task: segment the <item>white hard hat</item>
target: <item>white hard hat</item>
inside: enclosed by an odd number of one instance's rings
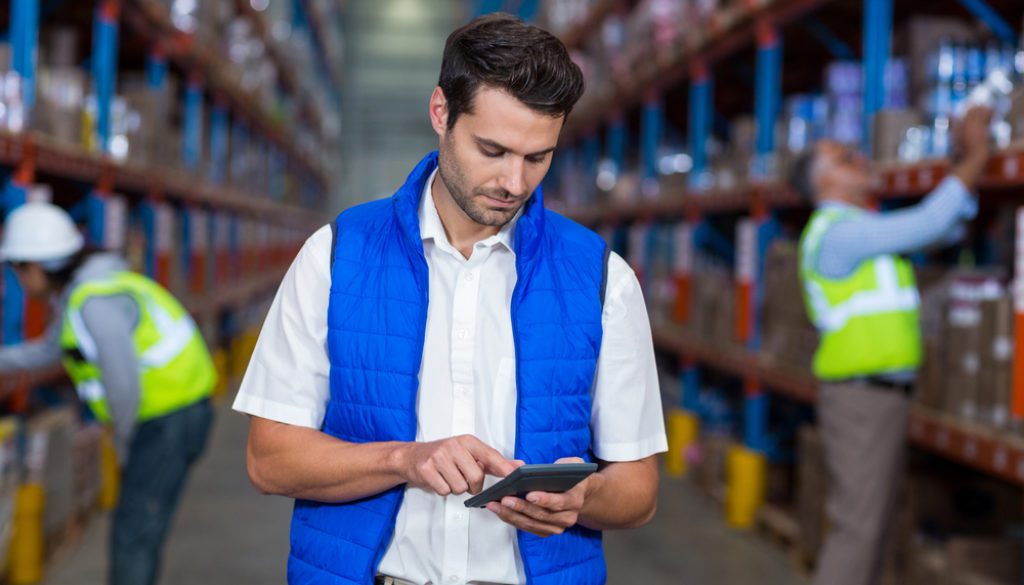
[[[71,218],[64,210],[50,203],[31,202],[20,206],[10,213],[5,222],[2,240],[0,244],[0,261],[14,261],[45,262],[68,258],[81,250],[84,244],[84,239]]]

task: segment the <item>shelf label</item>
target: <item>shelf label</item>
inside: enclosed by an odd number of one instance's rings
[[[925,188],[931,188],[934,181],[934,176],[933,169],[929,167],[930,168],[925,168],[920,171],[918,177],[918,183],[920,187]]]
[[[687,276],[693,273],[694,259],[693,240],[694,229],[689,223],[685,222],[676,227],[674,235],[675,240],[674,259],[674,267],[677,275],[682,275]]]
[[[1016,179],[1020,171],[1020,156],[1016,154],[1011,154],[1004,157],[1002,168],[1003,174],[1005,179]]]
[[[976,441],[969,438],[965,440],[963,448],[963,454],[966,459],[970,460],[974,460],[977,456],[978,450]]]
[[[1006,450],[1002,447],[997,447],[993,454],[992,460],[992,464],[995,470],[1000,471],[1004,471],[1008,466],[1008,455]]]
[[[735,269],[738,282],[745,284],[751,284],[755,281],[756,275],[757,239],[757,221],[748,218],[740,221],[737,228],[737,252]]]
[[[125,246],[127,227],[127,205],[124,197],[117,195],[111,195],[104,200],[104,240],[103,245],[105,249],[112,250],[122,250]]]
[[[904,192],[909,190],[910,186],[910,177],[908,171],[899,171],[894,176],[893,182],[894,184],[894,190],[898,192]]]
[[[157,252],[164,253],[170,252],[173,248],[173,211],[170,205],[163,203],[157,203],[155,210],[156,219],[155,223],[156,229],[155,239]]]

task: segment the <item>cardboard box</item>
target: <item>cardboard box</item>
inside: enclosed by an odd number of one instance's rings
[[[905,137],[907,131],[921,123],[920,113],[916,110],[886,110],[877,113],[873,120],[873,142],[872,155],[876,161],[896,161],[899,157],[899,148]]]

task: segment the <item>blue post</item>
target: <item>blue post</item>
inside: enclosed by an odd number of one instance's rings
[[[193,265],[192,259],[193,243],[192,238],[193,224],[191,210],[190,206],[182,206],[180,209],[181,218],[180,225],[180,231],[181,239],[178,248],[183,274],[189,275],[187,278],[188,282],[187,287],[191,288]]]
[[[683,409],[692,413],[700,415],[700,370],[693,362],[688,362],[683,365],[681,380],[682,382],[682,395],[681,405]]]
[[[159,90],[163,88],[166,80],[168,69],[168,65],[166,57],[163,53],[157,50],[153,50],[148,54],[146,65],[146,72],[148,87],[152,90]]]
[[[13,0],[11,7],[9,36],[12,50],[11,63],[12,69],[22,78],[22,99],[27,113],[34,104],[35,96],[36,56],[38,41],[39,17],[39,0]]]
[[[773,170],[768,162],[775,149],[774,138],[775,126],[781,104],[782,88],[782,43],[777,29],[771,24],[761,23],[758,28],[757,64],[755,90],[755,113],[757,125],[756,161],[755,166],[756,174],[763,178],[769,175]]]
[[[229,125],[227,108],[222,102],[216,101],[211,110],[210,129],[210,163],[208,174],[211,181],[216,184],[220,184],[225,181],[227,168]]]
[[[229,278],[236,279],[240,277],[240,273],[242,261],[240,239],[240,218],[236,215],[231,215],[229,222],[229,234],[228,238],[229,244],[229,257],[230,269]]]
[[[93,85],[97,110],[96,127],[100,150],[108,153],[111,134],[111,111],[116,86],[118,39],[118,23],[119,5],[116,0],[103,0],[96,8],[94,30],[92,65]]]
[[[244,123],[236,119],[232,125],[230,176],[233,183],[245,185],[247,171],[248,146],[249,134],[248,129]]]
[[[25,309],[26,297],[10,265],[5,265],[3,269],[4,286],[3,293],[2,330],[0,330],[0,340],[5,344],[13,344],[21,342],[24,338],[25,328]],[[21,185],[11,177],[8,181],[3,193],[3,208],[7,214],[27,201],[27,186]]]
[[[993,9],[983,0],[959,0],[960,3],[977,18],[983,22],[1003,43],[1015,45],[1017,41],[1013,26],[1008,23],[1000,14]]]
[[[621,115],[615,115],[609,125],[608,132],[608,140],[607,144],[608,156],[614,164],[618,175],[625,173],[627,141],[627,130],[625,122]]]
[[[86,212],[87,240],[91,243],[102,248],[106,240],[105,236],[106,230],[106,205],[105,194],[97,190],[93,190],[88,196],[86,200]]]
[[[713,80],[706,66],[702,63],[694,66],[690,90],[689,105],[689,147],[692,159],[692,167],[689,177],[689,183],[692,188],[701,186],[703,174],[707,171],[707,142],[710,135],[713,118]]]
[[[657,180],[659,175],[658,162],[658,151],[661,143],[663,122],[664,117],[661,96],[652,94],[647,99],[643,107],[643,114],[641,134],[641,138],[643,181],[648,182]]]
[[[202,154],[203,124],[203,92],[201,83],[196,79],[190,79],[185,92],[183,142],[183,161],[187,170],[196,171],[200,165]]]
[[[872,141],[872,121],[875,114],[884,107],[885,91],[884,77],[891,50],[891,40],[893,13],[893,0],[865,0],[863,46],[864,62],[863,133],[862,150],[870,153]]]

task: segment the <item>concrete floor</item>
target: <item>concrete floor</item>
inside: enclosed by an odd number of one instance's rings
[[[286,499],[259,496],[249,484],[244,469],[244,446],[247,427],[246,418],[229,411],[225,403],[219,409],[219,416],[209,451],[192,476],[167,547],[161,585],[228,584],[277,585],[284,584],[291,505]],[[737,534],[723,524],[719,508],[689,484],[665,480],[662,487],[658,514],[653,522],[641,530],[606,534],[610,585],[761,585],[802,585],[805,581],[793,573],[781,552],[755,537]],[[57,554],[44,581],[45,585],[103,585],[106,572],[106,542],[109,523],[104,515],[93,521],[78,542]]]

